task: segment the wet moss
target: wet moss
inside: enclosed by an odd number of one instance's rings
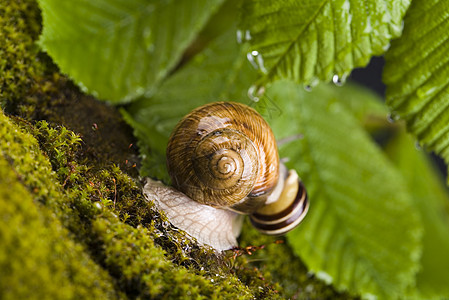
[[[307,268],[301,260],[292,251],[287,242],[284,238],[262,235],[252,228],[249,221],[246,220],[245,228],[240,238],[240,243],[243,250],[248,249],[248,251],[243,251],[246,255],[246,259],[255,267],[257,267],[267,280],[279,283],[278,289],[281,294],[290,299],[359,299],[346,293],[338,293],[332,286],[325,283],[307,272]]]
[[[41,83],[43,79],[45,67],[39,58],[39,48],[33,43],[40,31],[40,15],[36,1],[15,1],[5,0],[0,3],[0,103],[2,107],[14,108],[21,112],[20,102],[33,103],[35,100],[34,91],[41,90],[45,88]],[[24,107],[21,113],[29,115],[33,113],[27,111]]]
[[[57,190],[52,188],[52,175],[48,176],[47,188],[42,185],[29,183],[42,181],[24,176],[25,172],[42,172],[46,174],[51,174],[45,161],[37,159],[33,152],[38,150],[37,143],[33,143],[32,138],[25,135],[18,129],[10,126],[3,115],[0,115],[0,138],[2,142],[0,149],[0,282],[0,294],[2,299],[41,299],[45,298],[60,299],[85,298],[118,298],[120,293],[115,290],[112,278],[87,255],[83,246],[72,241],[69,233],[49,209],[32,199],[44,200],[48,195],[57,196],[63,196]],[[17,168],[16,162],[20,159],[23,167]],[[29,174],[33,177],[37,174]],[[27,147],[22,147],[28,143]]]

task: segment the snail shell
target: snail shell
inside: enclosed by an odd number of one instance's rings
[[[267,197],[277,183],[279,175],[279,159],[276,142],[270,127],[255,110],[243,104],[227,102],[219,102],[202,106],[194,110],[178,123],[171,136],[167,148],[167,166],[174,186],[180,191],[200,203],[216,207],[231,209],[243,213],[249,213],[254,211],[265,203]]]
[[[147,200],[152,201],[165,212],[172,224],[196,238],[198,242],[209,245],[218,250],[225,250],[237,246],[237,238],[240,232],[242,221],[241,214],[249,214],[252,224],[261,232],[273,235],[283,234],[297,226],[303,219],[307,213],[309,205],[306,190],[295,170],[288,170],[280,161],[274,136],[270,127],[254,109],[242,104],[230,102],[218,102],[205,105],[194,110],[186,116],[178,123],[170,137],[167,149],[167,166],[175,189],[153,180],[147,179],[143,192]]]

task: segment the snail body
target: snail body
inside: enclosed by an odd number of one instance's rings
[[[243,219],[237,214],[231,211],[216,208],[196,202],[184,194],[171,187],[165,186],[162,182],[147,178],[145,184],[143,191],[145,198],[154,203],[160,210],[164,211],[167,217],[173,225],[183,230],[196,239],[199,243],[209,245],[218,250],[226,250],[237,246],[237,238],[240,232]]]
[[[167,148],[167,165],[169,174],[177,193],[185,195],[185,199],[179,203],[180,195],[176,196],[177,202],[173,202],[174,193],[157,201],[164,202],[158,206],[165,211],[174,225],[184,230],[201,242],[222,250],[236,246],[236,239],[240,230],[238,223],[230,220],[241,214],[248,214],[253,225],[261,232],[274,235],[282,234],[292,229],[301,222],[307,212],[309,204],[305,188],[295,170],[289,170],[280,162],[276,142],[271,129],[265,121],[254,109],[242,104],[230,102],[218,102],[202,106],[192,111],[178,123],[170,137]],[[190,220],[201,218],[199,207],[205,207],[204,212],[207,216],[197,224]],[[223,235],[223,231],[227,232],[221,242],[212,241],[211,236]],[[144,195],[146,188],[155,190],[155,183],[148,181],[144,189]],[[193,201],[192,207],[183,203]],[[228,237],[231,231],[234,239]],[[210,220],[203,224],[205,219]]]

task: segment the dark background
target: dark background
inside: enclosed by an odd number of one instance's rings
[[[358,68],[353,70],[349,78],[352,81],[354,81],[373,90],[374,91],[384,98],[385,98],[385,86],[382,81],[382,72],[384,64],[384,60],[383,57],[372,57],[370,63],[364,68]]]

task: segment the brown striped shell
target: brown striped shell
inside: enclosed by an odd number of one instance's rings
[[[251,213],[265,203],[267,197],[276,185],[279,177],[279,158],[275,139],[271,129],[264,119],[253,109],[245,105],[231,102],[218,102],[205,105],[194,110],[182,119],[178,124],[170,137],[167,149],[167,166],[174,186],[179,190],[199,203],[206,204],[216,207],[228,208],[245,213]]]

